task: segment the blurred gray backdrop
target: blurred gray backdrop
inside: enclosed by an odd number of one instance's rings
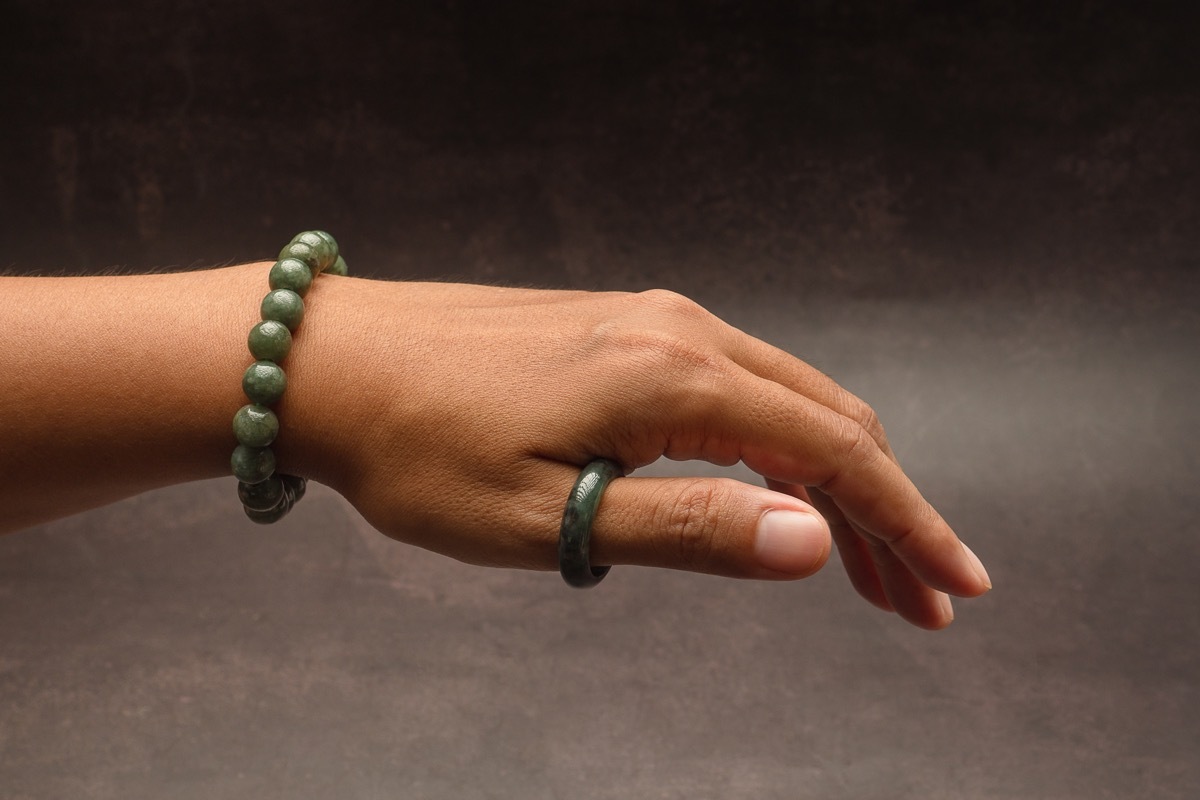
[[[858,600],[837,563],[802,584],[764,585],[622,567],[593,593],[569,591],[556,575],[474,569],[382,538],[335,493],[315,486],[301,511],[267,532],[244,520],[228,480],[173,487],[0,539],[0,796],[7,798],[1127,798],[1200,797],[1200,456],[1200,88],[1199,20],[1191,4],[871,2],[397,2],[7,2],[0,60],[0,269],[21,274],[193,268],[266,257],[299,229],[332,230],[357,275],[603,289],[672,288],[824,370],[875,405],[912,477],[989,566],[996,588],[987,598],[957,604],[958,621],[942,634],[920,632]],[[752,475],[743,470],[660,462],[647,473]]]

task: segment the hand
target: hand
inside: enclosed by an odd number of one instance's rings
[[[293,355],[281,443],[295,442],[297,450],[280,456],[304,462],[304,470],[343,493],[375,527],[389,536],[479,565],[556,569],[557,535],[565,500],[581,467],[597,456],[609,457],[631,471],[663,457],[728,465],[741,461],[765,478],[769,489],[720,478],[620,478],[609,485],[592,528],[592,563],[669,567],[743,578],[792,579],[809,576],[827,561],[831,533],[852,583],[867,600],[925,628],[942,628],[953,619],[947,594],[976,597],[991,588],[985,570],[903,473],[871,408],[824,375],[788,354],[727,325],[691,301],[665,290],[634,294],[549,291],[448,284],[385,283],[350,278],[321,284]]]

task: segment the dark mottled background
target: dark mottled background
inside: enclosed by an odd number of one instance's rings
[[[819,366],[875,404],[912,476],[990,566],[996,591],[959,607],[956,625],[937,635],[919,632],[855,599],[837,564],[801,585],[760,585],[626,567],[593,593],[569,592],[555,575],[476,570],[378,537],[335,493],[316,487],[300,512],[266,533],[243,520],[228,480],[172,488],[0,539],[0,797],[783,798],[1193,798],[1200,795],[1200,455],[1200,89],[1200,16],[1186,3],[684,2],[59,2],[8,0],[0,59],[0,268],[19,273],[182,268],[264,257],[305,226],[333,230],[357,274],[599,288],[669,287],[697,298],[729,321]],[[727,473],[705,465],[658,464],[646,472]]]

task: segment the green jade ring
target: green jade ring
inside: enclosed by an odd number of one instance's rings
[[[582,470],[568,498],[561,525],[558,551],[560,572],[566,583],[577,588],[589,588],[599,583],[610,570],[610,566],[594,567],[590,565],[589,550],[591,526],[603,494],[612,479],[625,475],[622,467],[613,461],[601,458],[593,461]]]

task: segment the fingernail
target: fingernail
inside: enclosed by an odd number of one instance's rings
[[[768,569],[791,574],[807,574],[815,569],[826,554],[829,539],[825,524],[822,520],[808,513],[784,510],[773,510],[766,513],[760,518],[755,539],[755,551],[760,564]]]
[[[952,603],[950,597],[943,593],[939,593],[940,597],[940,603],[943,613],[945,619],[948,625],[954,618],[954,612]]]
[[[988,574],[985,568],[980,560],[966,544],[962,542],[962,547],[974,569],[978,576],[988,589],[992,589],[992,583]]]

